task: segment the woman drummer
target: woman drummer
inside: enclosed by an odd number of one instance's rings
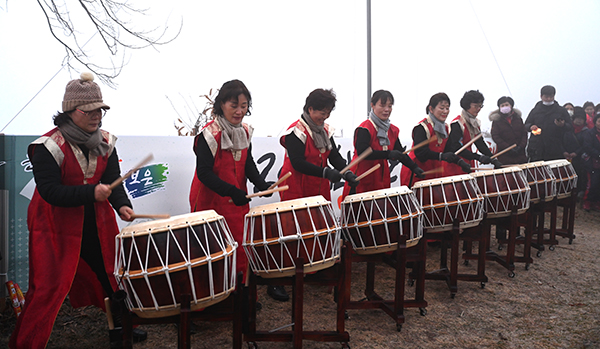
[[[412,130],[413,145],[422,144],[428,140],[431,140],[428,145],[417,148],[409,153],[410,158],[416,163],[418,167],[424,170],[425,179],[430,179],[444,177],[450,175],[447,168],[449,164],[457,164],[466,173],[470,172],[470,165],[451,151],[448,142],[449,128],[445,121],[449,113],[450,100],[447,94],[440,92],[432,96],[426,108],[427,117],[419,122]],[[401,184],[411,187],[415,180],[412,172],[408,167],[404,166],[401,170]]]
[[[300,119],[292,123],[280,140],[286,151],[284,162],[281,172],[282,176],[291,171],[292,175],[285,180],[283,184],[289,185],[289,190],[280,193],[281,201],[320,195],[330,201],[331,197],[330,190],[331,183],[340,182],[342,178],[352,186],[359,185],[355,175],[351,170],[339,173],[347,164],[339,152],[333,137],[334,129],[325,122],[335,107],[336,97],[333,90],[317,89],[309,94],[306,100],[302,115]],[[334,167],[328,167],[328,163]]]
[[[483,107],[484,97],[479,91],[471,90],[465,93],[461,99],[460,104],[462,108],[461,114],[456,117],[451,123],[449,141],[451,151],[457,151],[474,138],[481,134],[481,123],[477,116]],[[472,145],[461,151],[458,155],[465,159],[472,168],[475,160],[483,164],[488,164],[492,163],[496,169],[501,168],[502,164],[496,159],[492,159],[492,153],[486,144],[482,137],[473,142],[481,154],[472,153]],[[463,170],[459,166],[452,164],[448,167],[452,174],[462,174]]]
[[[377,90],[371,98],[371,109],[368,119],[361,123],[355,131],[354,142],[355,151],[353,160],[370,147],[374,151],[356,166],[356,174],[360,175],[379,164],[379,168],[362,179],[354,192],[358,193],[390,188],[391,184],[388,160],[399,161],[419,178],[424,178],[422,169],[407,155],[403,153],[405,149],[402,145],[399,138],[399,128],[389,122],[395,97],[387,90]],[[353,193],[351,186],[346,182],[342,199],[347,195]]]
[[[250,125],[242,122],[245,116],[251,114],[251,94],[242,81],[234,80],[224,83],[215,99],[212,115],[214,119],[208,123],[195,138],[193,148],[196,155],[196,172],[192,182],[189,199],[192,212],[212,209],[224,217],[238,246],[242,246],[244,218],[249,209],[246,183],[248,179],[260,190],[266,190],[269,186],[260,175],[252,156],[251,140],[253,129]],[[245,273],[247,266],[247,259],[245,253],[238,253],[236,270]]]

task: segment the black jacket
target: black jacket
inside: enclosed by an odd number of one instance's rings
[[[566,109],[560,106],[556,100],[551,106],[544,105],[540,100],[531,111],[528,116],[524,125],[527,132],[531,133],[530,126],[535,125],[542,130],[540,135],[530,134],[527,149],[530,162],[543,160],[545,161],[565,158],[563,154],[565,151],[563,144],[564,134],[572,130],[572,121]],[[561,119],[565,121],[564,126],[560,127],[555,124],[556,119]]]

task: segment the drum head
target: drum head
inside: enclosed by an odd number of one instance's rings
[[[354,194],[346,196],[342,204],[357,201],[361,201],[365,199],[375,200],[386,197],[393,196],[403,195],[412,193],[412,190],[406,186],[397,187],[384,189]]]
[[[284,212],[289,211],[300,208],[309,207],[316,207],[331,204],[331,201],[326,200],[323,196],[319,195],[317,196],[309,197],[285,201],[262,205],[251,208],[246,216],[255,216],[263,214],[271,214],[277,212]]]
[[[169,230],[169,228],[174,229],[183,228],[189,225],[195,225],[212,222],[222,219],[224,218],[213,210],[208,210],[204,211],[196,212],[175,216],[167,219],[162,219],[135,224],[122,229],[121,233],[117,235],[117,237],[146,235],[152,232],[160,232]]]
[[[430,186],[443,184],[455,182],[460,181],[468,181],[473,177],[469,174],[465,174],[463,175],[457,175],[453,176],[443,177],[432,179],[419,181],[414,184],[412,188],[413,190],[417,188],[421,188]]]

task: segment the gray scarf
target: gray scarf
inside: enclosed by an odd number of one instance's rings
[[[381,146],[386,146],[390,144],[388,136],[388,130],[390,126],[390,122],[389,119],[385,120],[381,120],[371,109],[369,116],[371,120],[377,127],[377,137]]]
[[[316,148],[320,149],[325,148],[329,150],[333,149],[327,132],[324,128],[324,124],[320,126],[316,124],[306,112],[303,112],[302,116],[312,132],[312,137],[314,141]]]
[[[464,121],[471,136],[471,137],[475,137],[481,133],[480,128],[480,120],[475,116],[474,116],[465,110],[463,109],[461,113],[461,116]]]
[[[439,120],[431,113],[429,113],[429,118],[433,123],[434,127],[433,128],[437,135],[438,134],[440,138],[444,139],[448,137],[448,134],[445,126],[445,122],[443,122]]]
[[[221,149],[226,150],[241,150],[245,149],[249,147],[249,140],[247,134],[245,130],[242,126],[242,122],[236,125],[230,123],[227,119],[222,116],[217,115],[217,123],[221,126],[222,131],[221,136]]]
[[[99,127],[95,132],[91,133],[86,132],[76,125],[75,124],[70,117],[63,124],[58,127],[65,139],[72,144],[83,145],[87,148],[92,155],[99,156],[105,156],[109,149],[109,145],[105,142],[103,142],[103,138]]]

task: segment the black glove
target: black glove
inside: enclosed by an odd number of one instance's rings
[[[269,187],[275,183],[275,181],[268,181],[270,182],[266,182],[266,186],[263,188],[259,189],[259,191],[265,191],[269,189]],[[270,197],[274,194],[272,193],[265,195],[262,196],[265,197]]]
[[[344,180],[352,187],[356,187],[359,183],[360,182],[357,178],[357,177],[352,171],[348,170],[343,175]]]
[[[403,153],[401,151],[397,150],[392,150],[388,152],[388,159],[392,160],[396,160],[399,161],[402,157]]]
[[[425,171],[419,167],[415,167],[417,168],[413,169],[413,172],[418,178],[423,179],[426,177],[424,174]]]
[[[236,206],[242,206],[250,202],[250,198],[246,198],[247,193],[244,191],[236,187],[231,187],[233,188],[229,190],[229,195]]]
[[[441,160],[451,163],[457,163],[457,161],[461,158],[455,154],[451,152],[441,153]]]
[[[491,157],[486,155],[480,155],[479,159],[478,161],[483,164],[490,164],[492,161]]]
[[[323,178],[327,179],[331,182],[336,183],[338,182],[342,179],[342,175],[338,170],[325,167],[323,173]]]
[[[471,173],[471,169],[470,165],[461,158],[461,160],[460,158],[456,164],[460,166],[463,171],[463,172],[467,173]]]
[[[491,161],[491,162],[494,166],[495,169],[499,169],[502,168],[503,164],[496,158]]]

